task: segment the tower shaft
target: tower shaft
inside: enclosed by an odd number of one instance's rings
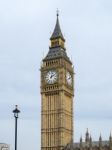
[[[57,17],[57,20],[55,28],[53,33],[50,39],[51,39],[51,46],[47,55],[43,60],[43,63],[41,67],[41,150],[62,150],[66,144],[70,143],[73,139],[73,102],[74,80],[73,78],[74,74],[72,64],[69,58],[66,53],[66,50],[64,44],[65,40],[62,34],[59,23],[59,19]]]

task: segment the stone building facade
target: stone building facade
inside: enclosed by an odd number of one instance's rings
[[[44,59],[42,60],[41,73],[41,100],[42,104],[41,113],[41,150],[62,150],[67,143],[73,139],[73,106],[74,86],[74,71],[72,63],[67,54],[65,46],[65,40],[60,28],[58,13],[55,27],[52,35],[50,39],[51,44],[50,45],[48,53]]]
[[[106,141],[102,140],[101,134],[98,141],[93,141],[92,138],[89,133],[87,129],[87,131],[85,135],[85,140],[83,141],[81,136],[80,141],[79,143],[75,143],[71,142],[66,145],[63,150],[112,150],[112,138],[111,133],[108,140]]]
[[[4,143],[0,143],[0,150],[10,150],[10,146],[9,145]]]

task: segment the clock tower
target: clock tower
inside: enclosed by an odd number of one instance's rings
[[[50,39],[51,43],[49,49],[49,50],[46,56],[42,61],[41,72],[41,150],[62,150],[65,145],[73,141],[73,106],[74,86],[74,74],[73,67],[72,63],[67,55],[65,45],[65,40],[60,28],[59,20],[59,16],[57,12],[57,18],[55,27]]]

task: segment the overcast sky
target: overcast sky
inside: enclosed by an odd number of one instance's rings
[[[42,58],[47,54],[49,46],[49,39],[54,28],[56,20],[56,11],[58,7],[61,15],[59,16],[61,28],[66,40],[67,55],[72,59],[75,69],[75,87],[74,110],[74,141],[78,141],[82,134],[84,139],[86,128],[88,128],[91,133],[94,141],[98,139],[101,132],[104,140],[108,140],[108,137],[112,128],[112,0],[59,0],[6,0],[1,0],[0,3],[0,142],[10,144],[12,150],[14,150],[14,119],[12,111],[17,103],[21,111],[19,119],[18,134],[18,149],[21,150],[25,149],[30,150],[40,150],[40,117],[41,109],[40,86],[40,71],[39,71]]]

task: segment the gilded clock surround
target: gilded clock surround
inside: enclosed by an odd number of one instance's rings
[[[69,71],[71,75],[72,79],[74,75],[73,66],[68,56],[67,55],[65,47],[65,40],[62,34],[59,23],[58,14],[55,28],[53,33],[50,39],[51,41],[51,45],[48,53],[44,59],[41,68],[41,150],[62,150],[64,146],[68,143],[73,140],[73,106],[74,86],[72,82],[72,86],[68,85],[66,79],[66,73]],[[46,73],[50,71],[48,70],[55,70],[58,74],[57,81],[51,84],[48,84],[45,80]],[[50,78],[51,77],[52,79],[52,76],[48,77]]]

